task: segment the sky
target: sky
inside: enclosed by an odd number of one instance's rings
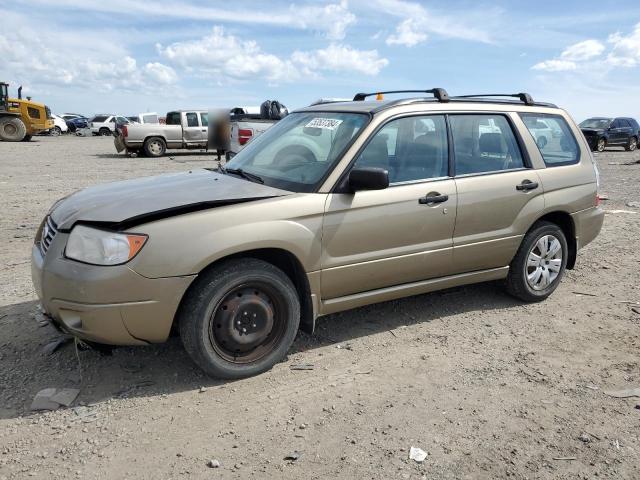
[[[302,107],[321,97],[349,98],[359,91],[444,88],[452,95],[460,94],[529,92],[536,100],[553,102],[568,110],[578,121],[591,116],[640,116],[640,3],[636,0],[537,0],[454,0],[442,1],[368,0],[290,1],[105,0],[14,0],[0,4],[0,81],[9,81],[11,95],[20,84],[25,94],[49,105],[54,113],[76,112],[87,115],[104,112],[131,115],[147,111],[256,105],[267,99],[277,99],[292,109]]]

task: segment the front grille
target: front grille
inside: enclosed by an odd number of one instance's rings
[[[43,255],[44,256],[50,247],[52,242],[54,238],[57,233],[57,225],[53,221],[50,216],[47,216],[43,226],[40,241],[40,249]]]

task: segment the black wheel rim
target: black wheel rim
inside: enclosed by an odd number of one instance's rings
[[[240,364],[252,363],[264,357],[275,349],[284,335],[286,324],[286,303],[280,293],[272,286],[265,282],[251,282],[234,287],[225,294],[221,301],[217,303],[211,314],[209,325],[209,336],[211,344],[216,353],[229,362]]]

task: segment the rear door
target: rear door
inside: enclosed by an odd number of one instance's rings
[[[626,143],[626,135],[625,130],[622,119],[615,119],[612,123],[609,132],[609,139],[608,143],[611,144],[617,144],[617,145],[621,144]]]
[[[374,134],[356,160],[354,167],[377,167],[389,170],[390,187],[383,190],[330,194],[327,203],[322,237],[323,249],[321,284],[323,298],[328,299],[447,275],[451,267],[453,230],[455,222],[456,194],[455,182],[448,174],[448,147],[446,121],[443,115],[405,117],[390,121]]]
[[[194,111],[192,112],[187,112],[183,113],[182,125],[183,129],[183,135],[185,143],[190,144],[197,144],[203,142],[203,128],[201,125],[198,113]],[[205,128],[204,140],[206,143],[206,130]]]
[[[522,237],[533,220],[544,209],[543,187],[537,172],[532,169],[508,115],[496,113],[480,114],[462,114],[449,116],[453,144],[455,180],[458,195],[457,214],[453,240],[453,258],[455,273],[459,273],[501,267],[508,265],[519,247]]]

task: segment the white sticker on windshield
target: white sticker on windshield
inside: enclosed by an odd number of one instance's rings
[[[318,128],[331,130],[335,130],[343,121],[338,119],[322,118],[313,118],[309,123],[305,125],[305,128],[309,127],[312,128]]]

